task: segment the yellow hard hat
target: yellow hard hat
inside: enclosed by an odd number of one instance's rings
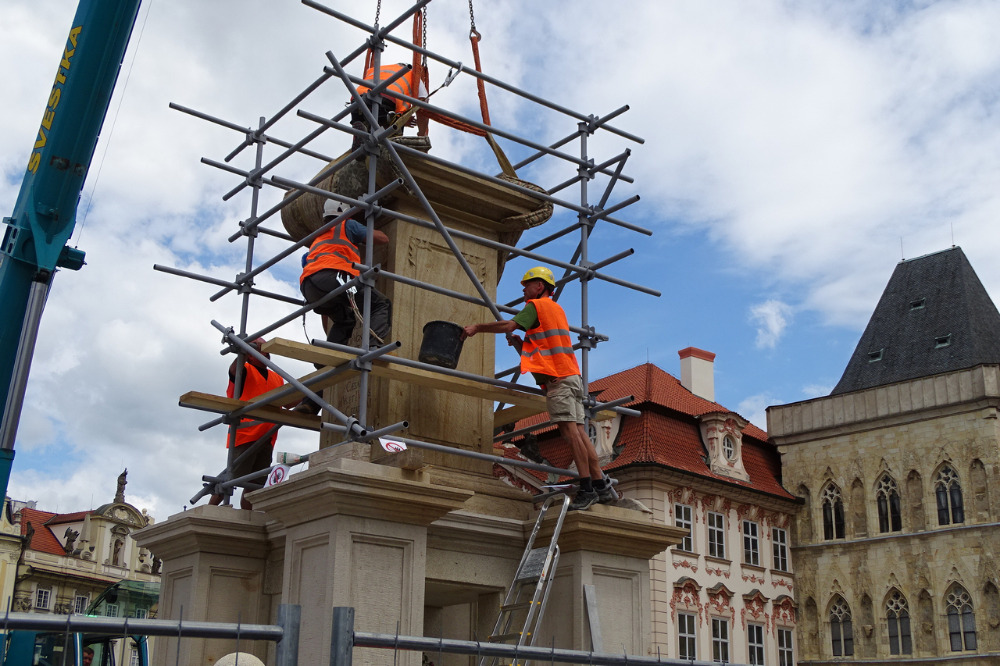
[[[548,267],[539,266],[528,270],[524,275],[521,281],[523,283],[532,279],[540,279],[552,286],[554,289],[556,286],[556,282],[552,272]]]

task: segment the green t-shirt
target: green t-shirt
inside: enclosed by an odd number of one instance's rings
[[[513,317],[513,321],[522,329],[526,331],[538,326],[539,322],[536,309],[533,303],[527,303],[523,309],[518,314]]]

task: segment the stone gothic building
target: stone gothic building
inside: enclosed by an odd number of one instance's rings
[[[797,632],[799,664],[856,663],[912,663],[946,657],[949,664],[1000,664],[1000,495],[996,486],[1000,452],[1000,315],[959,247],[898,264],[839,383],[829,396],[768,408],[768,431],[781,452],[784,485],[804,501],[791,533],[800,619]]]

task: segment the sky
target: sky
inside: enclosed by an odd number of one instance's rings
[[[1000,122],[1000,4],[984,1],[906,2],[734,0],[608,3],[589,0],[496,0],[474,8],[485,72],[580,114],[602,116],[629,105],[611,124],[644,139],[642,145],[600,132],[588,144],[598,163],[631,148],[625,171],[635,182],[616,186],[609,203],[642,197],[616,217],[653,231],[649,238],[602,222],[593,232],[590,257],[594,262],[631,247],[636,254],[603,270],[607,274],[660,291],[659,297],[592,282],[589,319],[608,338],[590,357],[591,379],[649,362],[679,376],[678,350],[691,346],[714,352],[716,401],[765,427],[765,407],[825,395],[835,386],[897,261],[961,245],[990,294],[1000,294]],[[218,472],[226,461],[222,429],[198,430],[212,415],[179,408],[176,398],[190,390],[222,394],[228,363],[211,320],[238,326],[239,303],[232,295],[210,303],[216,287],[151,270],[158,263],[229,280],[243,268],[245,245],[227,240],[250,211],[247,191],[223,201],[239,177],[199,162],[204,156],[221,162],[243,135],[167,107],[171,101],[246,128],[271,115],[323,73],[327,50],[342,58],[362,43],[362,32],[293,0],[144,0],[83,192],[71,245],[86,252],[86,267],[57,274],[41,325],[7,494],[55,512],[91,509],[112,500],[117,474],[128,467],[127,500],[161,520],[183,509],[200,488],[200,475]],[[10,215],[77,3],[72,0],[5,0],[0,18],[0,78],[6,102],[0,130],[0,210]],[[493,125],[545,145],[576,131],[574,119],[490,87]],[[428,11],[428,47],[454,60],[470,63],[468,4],[458,0],[434,0]],[[432,154],[469,166],[495,172],[492,154],[482,140],[435,126]],[[475,118],[479,107],[471,77],[462,74],[434,97],[436,104]],[[340,83],[324,85],[301,105],[312,113],[331,115],[342,108],[348,95]],[[561,160],[541,160],[518,175],[548,188],[576,174]],[[298,268],[294,257],[258,280],[263,289],[296,296]],[[287,305],[260,299],[251,311],[251,325],[263,326],[290,311]],[[303,453],[316,448],[315,434],[285,430],[276,449]],[[519,298],[523,260],[507,270],[497,296],[502,303]],[[313,158],[294,158],[283,165],[281,175],[304,182],[319,169]],[[276,334],[296,340],[319,336],[317,319],[292,322]],[[316,126],[292,116],[275,127],[276,136],[294,141]],[[326,2],[370,25],[376,2]],[[313,147],[334,156],[346,150],[350,139],[330,131]],[[521,239],[526,244],[574,221],[565,211]],[[568,261],[575,245],[569,240],[546,247],[545,254]],[[569,289],[561,300],[573,319],[579,311],[579,288]],[[275,255],[284,245],[268,237],[258,243],[259,257]],[[403,2],[383,0],[382,24],[406,8]],[[443,83],[448,68],[432,62],[431,89]],[[523,147],[503,142],[513,161],[526,154]],[[271,206],[281,193],[265,187],[261,202]],[[498,367],[509,367],[517,359],[498,356]],[[590,187],[599,196],[606,182],[599,178]],[[233,161],[247,168],[249,150]]]

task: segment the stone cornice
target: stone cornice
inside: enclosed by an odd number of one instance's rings
[[[343,458],[323,462],[315,467],[310,459],[310,469],[293,476],[283,483],[254,492],[248,496],[255,508],[288,527],[335,515],[347,515],[424,526],[461,507],[475,493],[471,491],[430,484],[426,474]]]
[[[767,411],[768,431],[773,441],[780,446],[897,425],[938,417],[986,409],[995,410],[1000,406],[1000,365],[982,365],[967,369],[833,396],[827,396],[806,401],[769,407]]]
[[[236,556],[264,557],[268,550],[266,523],[267,517],[262,513],[254,511],[236,510],[230,507],[205,505],[172,516],[166,521],[154,524],[131,535],[141,547],[147,548],[162,560],[167,560],[197,551]]]
[[[649,559],[680,542],[688,530],[654,522],[650,516],[641,512],[604,505],[594,505],[589,510],[571,512],[566,516],[558,542],[561,552],[586,551]],[[542,545],[550,539],[558,513],[554,512],[543,521],[538,538]],[[525,526],[528,535],[534,524],[529,521]]]

